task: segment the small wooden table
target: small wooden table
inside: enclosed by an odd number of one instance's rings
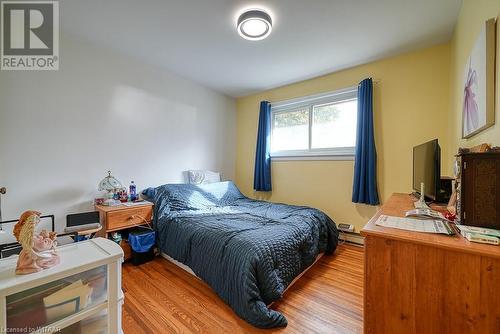
[[[414,208],[413,203],[416,199],[409,194],[393,194],[381,209],[366,225],[361,232],[365,240],[364,333],[500,333],[500,246],[488,245],[470,242],[458,234],[451,236],[415,232],[383,227],[374,224],[381,214],[403,217],[405,212]]]
[[[118,205],[120,206],[112,206],[96,205],[95,208],[99,212],[101,224],[103,228],[99,234],[100,235],[107,237],[109,233],[145,224],[151,222],[153,213],[153,203],[149,202],[145,202],[144,204],[132,206]]]
[[[108,238],[110,233],[146,224],[151,222],[153,214],[153,203],[149,202],[145,202],[144,204],[132,206],[121,205],[117,206],[112,206],[96,205],[94,210],[99,211],[101,225],[103,226],[102,230],[98,231],[96,235]],[[121,240],[120,245],[124,253],[124,260],[130,259],[131,255],[131,248],[127,241]]]

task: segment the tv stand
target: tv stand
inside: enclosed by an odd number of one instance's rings
[[[420,200],[415,201],[414,203],[414,207],[417,209],[430,209],[430,208],[426,203],[426,202],[419,199]]]
[[[420,194],[418,197],[419,198],[418,200],[414,202],[414,207],[417,209],[430,209],[430,207],[426,204],[425,199],[425,184],[422,182],[420,185]],[[414,196],[416,197],[418,196]]]
[[[433,202],[429,202],[429,204],[424,200],[422,202],[420,199],[420,194],[416,192],[413,192],[409,195],[411,196],[417,199],[417,200],[413,202],[416,209],[430,209],[430,206],[428,205]]]

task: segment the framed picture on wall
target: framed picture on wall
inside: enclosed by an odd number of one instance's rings
[[[493,18],[485,22],[481,30],[474,43],[473,47],[465,65],[463,89],[463,102],[462,135],[463,138],[468,138],[478,133],[491,126],[495,123],[495,64],[496,42],[496,19]]]

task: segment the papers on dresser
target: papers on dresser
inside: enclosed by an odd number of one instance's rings
[[[430,209],[413,209],[415,210],[410,210],[405,213],[406,218],[407,217],[411,217],[427,219],[431,219],[446,220],[446,218],[440,212]]]
[[[419,219],[404,217],[398,217],[383,215],[381,215],[377,220],[375,224],[379,226],[394,228],[412,231],[416,232],[433,233],[451,235],[455,234],[452,229],[447,222],[441,220],[435,219]]]
[[[457,227],[462,235],[471,242],[475,242],[496,245],[500,245],[500,230],[498,230],[473,226],[457,225]]]

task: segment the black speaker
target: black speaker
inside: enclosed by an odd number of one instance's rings
[[[436,196],[436,202],[441,203],[448,203],[450,199],[452,192],[452,187],[453,179],[449,177],[441,177],[438,189],[438,192]]]

